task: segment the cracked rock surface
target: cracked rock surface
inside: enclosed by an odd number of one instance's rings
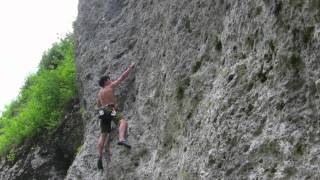
[[[81,94],[81,105],[84,110],[85,134],[83,147],[68,171],[66,179],[186,179],[314,179],[319,178],[320,148],[319,110],[320,106],[320,50],[320,4],[318,0],[254,0],[242,1],[220,0],[134,0],[80,0],[78,18],[75,24],[75,34],[77,43],[76,58],[79,87]],[[130,76],[117,90],[119,106],[129,124],[128,138],[133,147],[130,151],[117,145],[117,129],[112,132],[110,145],[111,159],[104,158],[105,171],[101,172],[97,170],[96,163],[98,155],[96,145],[100,130],[95,109],[96,100],[99,87],[97,82],[102,75],[109,74],[114,80],[133,62],[138,63]]]

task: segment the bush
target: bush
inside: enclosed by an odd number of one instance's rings
[[[66,104],[76,96],[74,53],[74,41],[72,35],[67,35],[67,37],[59,42],[54,44],[52,48],[47,51],[43,56],[40,63],[38,72],[29,76],[21,90],[20,94],[17,99],[7,106],[0,119],[0,154],[7,153],[9,149],[11,149],[23,142],[26,138],[30,138],[42,129],[44,128],[50,130],[48,131],[55,129],[59,124],[65,109]]]

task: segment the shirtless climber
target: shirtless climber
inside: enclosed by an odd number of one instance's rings
[[[115,124],[119,125],[119,140],[118,145],[122,145],[128,148],[132,148],[131,147],[126,139],[126,133],[128,125],[127,121],[123,117],[121,113],[117,111],[116,98],[114,94],[115,89],[123,80],[127,78],[130,72],[133,68],[135,64],[131,64],[126,70],[118,79],[114,80],[110,80],[110,76],[102,76],[99,81],[99,85],[101,86],[101,90],[99,91],[98,98],[99,116],[100,122],[101,134],[98,141],[98,145],[99,157],[97,165],[99,169],[103,169],[102,160],[104,146],[106,142],[107,136],[111,130],[111,119]]]

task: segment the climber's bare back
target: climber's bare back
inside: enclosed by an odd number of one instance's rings
[[[116,105],[116,98],[114,94],[114,88],[112,84],[111,84],[109,85],[108,85],[103,88],[99,91],[99,97],[100,105],[103,106],[110,104]]]

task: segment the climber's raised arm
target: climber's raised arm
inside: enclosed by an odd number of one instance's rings
[[[130,72],[135,65],[134,63],[130,65],[122,74],[117,80],[113,81],[111,85],[114,87],[117,87],[123,80],[127,78]]]

